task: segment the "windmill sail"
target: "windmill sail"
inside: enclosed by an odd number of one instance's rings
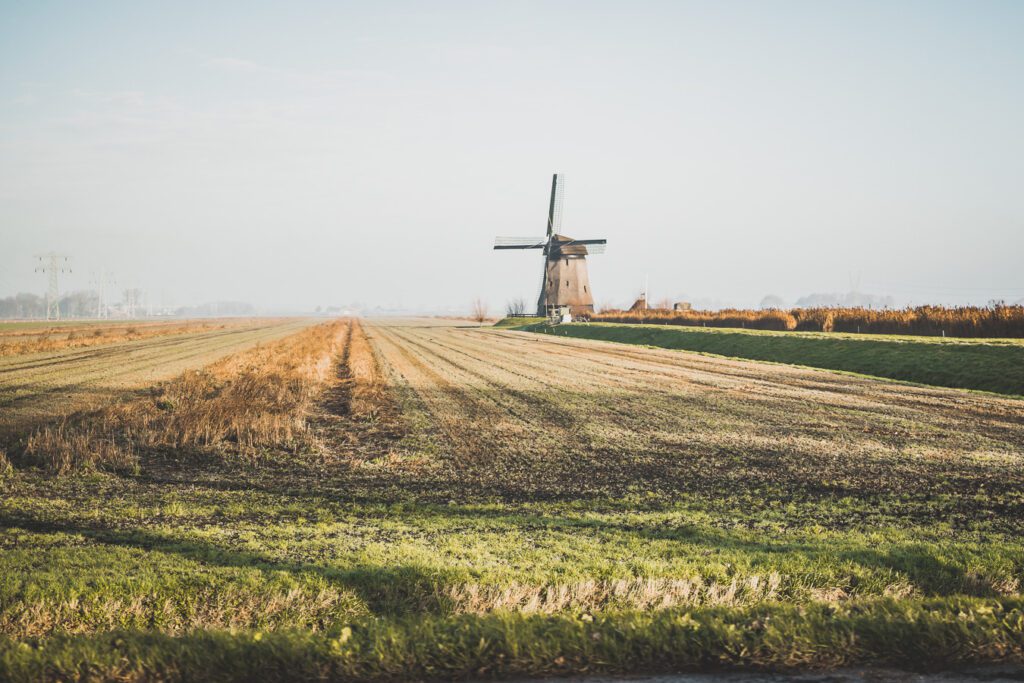
[[[500,236],[495,238],[494,249],[540,249],[546,246],[548,239],[544,237],[510,237]]]
[[[552,180],[552,186],[547,227],[547,237],[560,233],[562,222],[562,211],[564,191],[564,174],[554,174]]]

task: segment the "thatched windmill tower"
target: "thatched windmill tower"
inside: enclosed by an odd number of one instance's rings
[[[574,239],[560,234],[564,185],[564,176],[555,173],[552,183],[546,238],[497,237],[494,246],[495,250],[514,249],[542,249],[545,257],[544,273],[537,308],[537,315],[545,316],[556,310],[566,307],[575,315],[593,313],[594,301],[590,286],[586,260],[586,255],[603,253],[607,239]]]

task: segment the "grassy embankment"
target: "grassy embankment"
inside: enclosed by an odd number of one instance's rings
[[[557,326],[533,325],[523,329],[549,334],[699,352],[746,359],[793,364],[946,387],[981,390],[1013,395],[1024,395],[1024,340],[951,339],[830,333],[777,332],[754,330],[731,330],[603,323],[575,324]]]
[[[546,319],[545,317],[506,317],[494,324],[494,327],[501,328],[507,328],[544,323]]]

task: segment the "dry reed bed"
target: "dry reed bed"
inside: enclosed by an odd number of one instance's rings
[[[165,449],[212,448],[248,453],[263,447],[299,447],[309,443],[305,420],[312,401],[329,378],[332,361],[343,343],[347,322],[337,321],[318,325],[274,343],[237,354],[199,371],[190,371],[154,388],[148,397],[108,405],[100,409],[66,416],[59,424],[42,427],[29,437],[23,451],[28,458],[58,475],[89,467],[129,471],[137,466],[139,449]]]
[[[170,323],[138,323],[117,325],[61,327],[57,327],[0,333],[0,357],[37,353],[125,342],[177,334],[185,334],[224,329],[239,322],[202,321],[204,322],[187,321]]]
[[[903,309],[825,308],[751,310],[729,309],[718,311],[677,311],[658,309],[602,312],[591,316],[591,321],[634,324],[657,324],[790,331],[846,332],[880,334],[996,338],[1024,338],[1024,305],[999,305],[983,307],[958,307],[924,306]]]

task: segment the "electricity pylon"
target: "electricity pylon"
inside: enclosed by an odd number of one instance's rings
[[[96,317],[101,319],[109,317],[109,307],[107,301],[107,295],[108,287],[117,284],[111,272],[101,269],[98,273],[94,273],[91,279],[91,284],[96,287],[97,295],[97,310]]]
[[[59,290],[58,275],[71,273],[69,257],[52,252],[36,255],[38,265],[34,272],[48,273],[49,279],[46,301],[46,320],[60,320],[59,301]]]

